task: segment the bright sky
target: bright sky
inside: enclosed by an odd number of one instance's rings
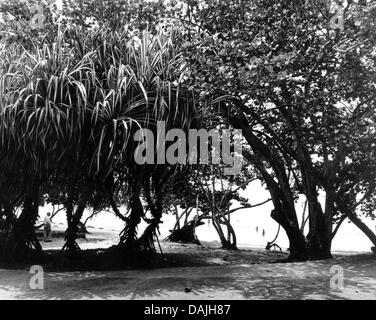
[[[63,9],[62,8],[62,0],[56,0],[56,4],[59,10]]]

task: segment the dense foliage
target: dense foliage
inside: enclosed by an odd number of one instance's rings
[[[271,0],[179,1],[88,1],[64,0],[62,13],[51,3],[46,2],[38,7],[44,12],[42,24],[35,24],[36,0],[2,1],[0,25],[0,166],[1,254],[8,257],[24,257],[31,248],[42,250],[33,230],[42,201],[65,206],[68,224],[65,248],[72,252],[78,249],[75,239],[84,208],[92,208],[96,211],[111,209],[125,225],[119,245],[127,250],[144,251],[154,250],[154,242],[163,212],[174,212],[177,218],[175,230],[193,221],[198,224],[204,219],[212,220],[224,247],[236,248],[236,236],[228,217],[237,208],[249,208],[251,203],[263,202],[238,195],[254,179],[259,179],[268,190],[274,207],[271,216],[285,230],[290,242],[290,258],[300,260],[331,257],[331,242],[342,222],[347,218],[360,228],[376,246],[376,236],[362,220],[362,216],[375,218],[376,200],[376,131],[375,127],[376,83],[376,3],[365,0],[334,3],[320,0],[285,0],[277,3]],[[137,145],[132,138],[137,129],[146,128],[155,133],[157,121],[165,121],[167,128],[242,128],[244,165],[237,177],[223,177],[221,168],[213,166],[141,165],[135,163],[133,155]],[[307,199],[309,225],[307,233],[299,224],[296,206],[298,197]],[[142,236],[137,238],[137,226],[143,218],[149,224]],[[223,225],[230,234],[226,240]],[[189,216],[195,208],[197,216]]]

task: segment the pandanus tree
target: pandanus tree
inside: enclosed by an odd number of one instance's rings
[[[1,103],[0,107],[1,125],[1,166],[2,170],[1,179],[1,193],[2,213],[5,217],[6,227],[2,235],[2,245],[3,253],[7,252],[10,258],[20,255],[26,255],[29,247],[34,247],[40,251],[40,246],[33,232],[33,220],[36,219],[37,209],[39,202],[39,178],[35,173],[35,168],[32,163],[32,157],[31,153],[27,154],[30,149],[27,141],[29,137],[24,135],[22,130],[25,126],[25,122],[19,123],[14,122],[15,117],[23,117],[18,112],[16,105],[20,95],[18,90],[27,85],[27,70],[18,67],[27,65],[27,59],[25,55],[21,55],[20,59],[15,62],[10,59],[9,53],[17,55],[21,52],[15,48],[9,48],[8,52],[4,51],[8,48],[3,47],[1,53],[2,57],[1,74]],[[21,212],[17,217],[15,213],[17,208],[22,208]]]
[[[79,61],[71,58],[73,52],[64,45],[63,33],[59,33],[53,46],[46,44],[31,51],[24,51],[12,62],[2,69],[2,102],[0,115],[1,119],[1,151],[4,161],[18,165],[20,169],[5,172],[9,175],[21,175],[21,184],[18,189],[22,196],[22,212],[13,228],[17,239],[15,246],[19,240],[22,247],[32,240],[37,248],[41,249],[34,235],[34,225],[37,218],[40,198],[43,192],[48,192],[45,187],[58,172],[70,178],[76,174],[72,167],[84,166],[85,159],[81,155],[85,153],[83,133],[88,131],[88,123],[84,123],[86,109],[85,92],[89,91],[90,84],[84,72],[88,70],[90,65],[90,60],[86,58]]]
[[[108,175],[104,168],[112,167],[116,177],[121,177],[127,167],[126,176],[130,202],[126,227],[121,237],[121,244],[128,248],[140,247],[147,250],[153,247],[151,240],[154,236],[162,214],[162,184],[167,183],[167,179],[171,172],[170,164],[159,164],[155,155],[155,163],[135,163],[135,151],[139,144],[133,140],[133,135],[140,129],[150,130],[154,137],[158,137],[157,122],[164,122],[166,131],[172,128],[188,129],[195,113],[194,95],[184,84],[186,70],[186,63],[178,49],[179,38],[177,34],[165,34],[161,32],[154,37],[147,32],[143,32],[142,38],[132,39],[126,43],[118,33],[114,33],[110,44],[107,37],[104,45],[98,47],[99,54],[110,63],[104,64],[102,72],[106,77],[106,84],[110,89],[112,99],[108,107],[94,110],[94,114],[105,121],[98,136],[97,169],[100,176],[106,179]],[[155,197],[147,197],[147,205],[152,216],[149,226],[142,237],[136,242],[136,228],[141,219],[145,214],[140,197],[143,186],[146,194],[150,194],[150,188]],[[155,152],[164,142],[153,139],[152,145]],[[111,64],[112,61],[118,61],[118,65]]]
[[[130,37],[126,30],[120,31],[105,30],[92,32],[87,35],[70,31],[69,35],[59,31],[55,42],[21,53],[18,60],[2,68],[1,141],[2,166],[9,166],[2,183],[13,177],[14,163],[22,167],[19,179],[23,211],[17,221],[28,230],[19,229],[25,244],[33,240],[39,248],[33,229],[37,217],[40,197],[51,190],[61,198],[66,209],[68,226],[65,247],[70,251],[77,251],[76,235],[78,224],[86,207],[97,201],[92,196],[100,194],[100,199],[114,209],[116,205],[112,193],[114,185],[122,188],[122,194],[127,196],[129,212],[124,215],[117,209],[117,214],[126,224],[120,243],[128,249],[149,249],[161,216],[161,184],[166,183],[166,175],[169,171],[169,165],[136,163],[134,153],[139,143],[132,138],[139,129],[149,129],[156,134],[157,121],[165,122],[166,130],[173,128],[188,129],[194,114],[194,96],[184,85],[186,65],[177,47],[179,39],[177,34],[160,31],[156,36],[145,32],[139,37]],[[149,203],[153,218],[144,236],[137,242],[137,226],[145,213],[140,198],[142,186],[148,187],[147,181],[153,181],[149,186],[155,189],[156,204]]]

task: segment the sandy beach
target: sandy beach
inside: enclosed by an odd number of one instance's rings
[[[216,243],[205,243],[201,246],[162,242],[161,245],[165,259],[174,262],[171,267],[141,270],[59,272],[46,270],[44,274],[44,290],[33,290],[29,287],[32,275],[27,268],[20,270],[8,270],[0,269],[0,299],[121,299],[138,300],[143,299],[168,300],[172,299],[185,300],[211,300],[215,299],[232,300],[277,299],[376,299],[376,271],[374,267],[376,256],[371,254],[350,252],[346,254],[335,254],[332,260],[300,263],[278,263],[278,261],[286,257],[287,253],[271,252],[260,249],[244,249],[236,251],[229,251],[218,248]],[[87,239],[78,239],[82,249],[105,248],[116,243],[117,231],[91,229]],[[330,283],[339,267],[343,271],[344,279],[343,288],[333,288]],[[59,248],[63,239],[59,237],[48,243],[43,243],[45,249],[50,250]]]

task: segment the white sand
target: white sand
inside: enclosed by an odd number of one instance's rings
[[[226,300],[239,299],[376,299],[376,284],[375,257],[370,255],[356,256],[350,256],[322,262],[293,263],[285,264],[270,264],[231,266],[180,268],[151,270],[104,272],[48,272],[45,276],[45,290],[31,290],[28,285],[31,275],[26,271],[20,271],[0,270],[0,299],[155,299],[159,300],[182,299],[186,300],[195,299],[222,299]],[[338,265],[344,268],[344,290],[331,289],[330,280],[333,275],[329,271],[333,265]],[[185,287],[193,288],[191,293],[185,293]]]

